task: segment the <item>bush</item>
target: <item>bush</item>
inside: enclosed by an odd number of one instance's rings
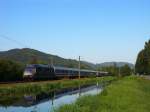
[[[120,68],[120,71],[122,76],[126,76],[131,75],[132,71],[132,70],[128,65],[124,65],[124,66]]]
[[[22,76],[23,72],[22,74],[23,68],[24,67],[20,64],[19,63],[8,60],[5,60],[1,59],[0,62],[0,79],[1,83],[3,81],[15,81],[23,79],[22,78]]]

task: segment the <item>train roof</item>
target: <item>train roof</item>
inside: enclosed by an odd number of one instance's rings
[[[80,70],[77,68],[71,68],[58,66],[54,66],[41,64],[30,64],[26,66],[29,67],[47,67],[45,68],[50,67],[54,68],[54,70],[67,70],[78,71]],[[99,72],[97,71],[84,69],[82,69],[79,71],[84,72]]]
[[[41,64],[30,64],[26,66],[29,67],[44,67],[48,68],[49,67],[54,68],[54,70],[69,70],[74,71],[78,71],[80,70],[77,68],[71,68],[58,66],[54,66]],[[84,72],[95,72],[96,73],[97,72],[105,74],[109,73],[108,72],[100,71],[89,70],[85,69],[82,69],[79,71]]]
[[[77,68],[70,68],[64,67],[54,66],[55,71],[56,69],[63,70],[67,70],[78,71],[80,70]],[[96,72],[98,71],[84,69],[82,69],[79,71],[83,72],[81,71],[88,72]]]

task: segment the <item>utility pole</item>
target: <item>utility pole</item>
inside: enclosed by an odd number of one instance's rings
[[[119,77],[121,77],[121,72],[120,74],[121,71],[119,66]]]
[[[50,57],[49,60],[48,64],[49,68],[50,69],[53,65],[53,57]]]
[[[53,57],[51,57],[51,66],[53,66]]]
[[[134,64],[134,73],[136,76],[136,68]]]
[[[136,71],[135,64],[133,69],[135,69],[133,71],[133,75],[136,75]]]
[[[80,59],[80,55],[79,57],[79,65],[78,66],[79,72],[78,76],[79,74],[78,78],[80,79],[80,68],[81,70],[80,66],[81,68]]]

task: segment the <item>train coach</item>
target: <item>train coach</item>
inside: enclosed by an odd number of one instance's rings
[[[37,64],[29,64],[31,65],[27,65],[24,71],[23,78],[26,79],[39,80],[54,79],[69,78],[75,78],[79,76],[78,73],[79,75],[79,70],[80,72],[80,77],[90,77],[106,75],[109,73],[105,72],[100,72],[92,70],[88,70],[82,69],[80,70],[75,68],[59,67],[47,65]]]

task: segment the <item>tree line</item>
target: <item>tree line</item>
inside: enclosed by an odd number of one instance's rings
[[[128,65],[127,64],[123,66],[119,67],[114,63],[114,65],[113,66],[101,67],[97,68],[98,71],[105,71],[109,72],[110,75],[120,77],[128,76],[132,74],[133,73],[133,69],[130,69],[132,68]]]
[[[22,80],[23,69],[23,65],[22,65],[19,63],[9,60],[4,59],[0,59],[0,82],[9,81],[15,81]]]

